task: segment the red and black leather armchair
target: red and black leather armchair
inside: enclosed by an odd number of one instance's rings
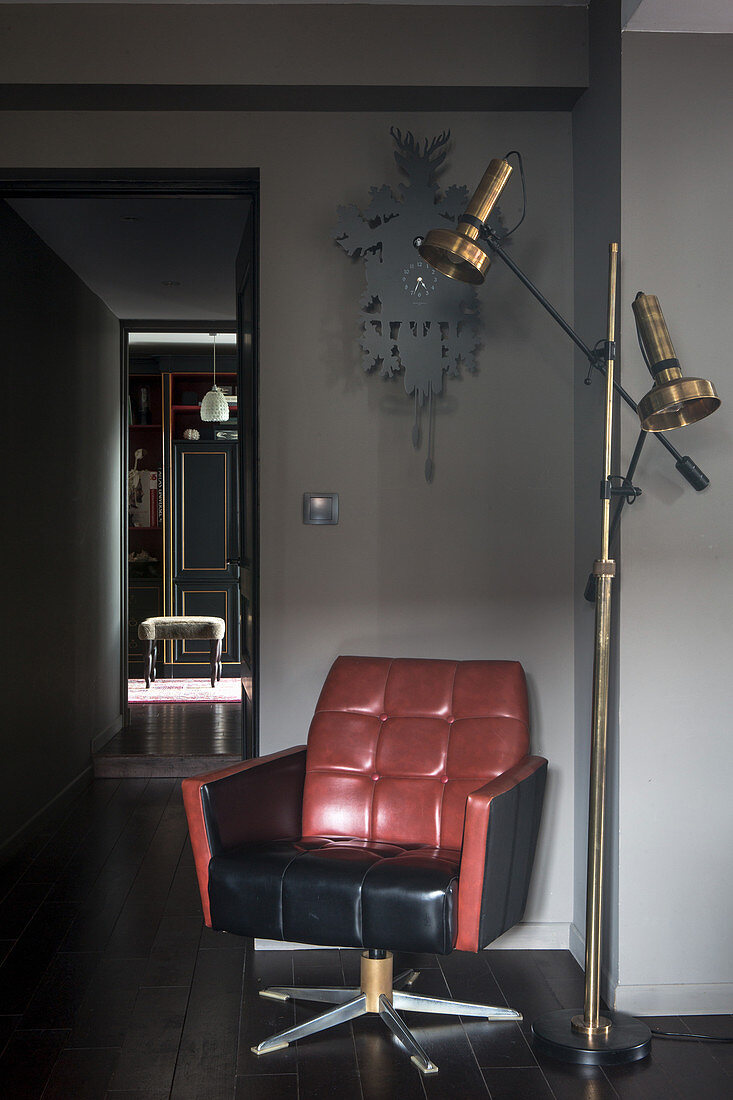
[[[527,683],[518,662],[339,657],[333,665],[319,698],[306,745],[182,782],[205,919],[208,926],[242,935],[321,945],[362,948],[361,987],[352,989],[276,988],[261,993],[277,999],[299,998],[336,1005],[318,1017],[263,1041],[253,1050],[260,1055],[366,1012],[378,1013],[407,1049],[423,1074],[437,1069],[396,1012],[401,1009],[500,1019],[521,1019],[515,1010],[425,997],[405,991],[418,977],[413,970],[392,978],[392,950],[446,954],[455,949],[478,952],[521,919],[526,901],[540,820],[547,761],[529,754]]]

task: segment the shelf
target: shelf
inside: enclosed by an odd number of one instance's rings
[[[129,424],[128,427],[129,430],[140,430],[155,429],[161,432],[162,428],[162,424]]]
[[[162,525],[150,526],[138,526],[128,525],[128,530],[130,533],[135,532],[141,532],[158,531],[162,533],[163,529]]]
[[[173,440],[174,443],[186,444],[188,446],[205,446],[203,445],[211,446],[217,443],[235,443],[239,440],[235,438],[229,439],[204,439],[192,440],[179,437],[175,437]],[[223,430],[235,430],[233,429],[220,429]]]

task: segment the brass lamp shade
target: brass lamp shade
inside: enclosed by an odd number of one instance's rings
[[[698,378],[683,378],[680,370],[678,378],[654,386],[639,403],[638,410],[642,429],[651,432],[660,432],[693,423],[704,418],[717,409],[721,403],[711,382]]]
[[[493,159],[487,169],[456,229],[435,229],[430,231],[419,248],[420,255],[435,269],[451,278],[475,285],[481,284],[490,265],[489,254],[477,243],[481,230],[502,192],[513,169],[506,160]]]
[[[461,232],[462,222],[456,230],[438,229],[430,230],[419,249],[420,255],[435,269],[453,279],[478,286],[483,282],[491,262],[488,254],[469,237]]]
[[[632,304],[640,338],[655,379],[654,386],[639,403],[638,410],[642,429],[651,432],[662,432],[699,421],[717,409],[721,403],[711,382],[700,378],[684,378],[657,297],[640,293]]]

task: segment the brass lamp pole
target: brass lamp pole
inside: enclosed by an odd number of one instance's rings
[[[595,586],[595,627],[588,834],[585,942],[585,987],[583,1012],[563,1010],[546,1014],[533,1022],[532,1033],[535,1044],[541,1052],[566,1061],[585,1064],[619,1064],[643,1059],[650,1053],[651,1033],[647,1026],[629,1015],[613,1011],[601,1016],[600,1006],[601,935],[608,709],[611,634],[611,595],[617,564],[610,557],[610,506],[613,489],[611,466],[615,356],[615,324],[618,276],[618,244],[612,243],[609,248],[607,339],[605,344],[606,376],[600,555],[592,567]]]
[[[593,567],[596,584],[590,792],[589,802],[588,857],[586,907],[586,950],[584,1014],[571,1017],[574,1031],[589,1035],[609,1033],[610,1021],[599,1014],[601,917],[603,870],[604,821],[611,621],[611,588],[616,569],[615,562],[609,558],[611,452],[613,435],[613,380],[615,365],[615,324],[618,270],[618,244],[612,243],[609,252],[606,381],[602,497],[601,552]]]
[[[657,298],[640,293],[633,305],[644,357],[654,378],[653,388],[637,406],[615,379],[616,342],[615,337],[619,250],[617,242],[609,246],[607,335],[600,351],[589,349],[508,255],[486,222],[512,171],[506,160],[492,160],[457,228],[431,230],[419,245],[420,255],[446,276],[471,283],[482,283],[491,261],[484,244],[508,265],[587,357],[591,365],[606,375],[600,556],[593,565],[595,620],[586,910],[585,989],[583,1012],[562,1010],[544,1015],[532,1023],[532,1035],[539,1051],[568,1062],[596,1065],[621,1064],[647,1057],[651,1044],[651,1030],[632,1016],[614,1011],[600,1013],[601,933],[608,704],[611,637],[611,592],[617,564],[610,556],[612,495],[632,500],[641,492],[630,483],[646,431],[657,433],[704,418],[721,404],[710,381],[683,377]],[[642,433],[627,478],[611,474],[614,400],[616,392],[640,415]],[[688,456],[681,456],[662,435],[656,436],[676,459],[677,468],[696,490],[705,489],[709,480]]]

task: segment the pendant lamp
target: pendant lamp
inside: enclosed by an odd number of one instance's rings
[[[216,384],[216,333],[211,333],[213,340],[213,384],[211,390],[205,394],[201,403],[200,413],[203,422],[226,422],[229,418],[229,407],[225,396]]]

